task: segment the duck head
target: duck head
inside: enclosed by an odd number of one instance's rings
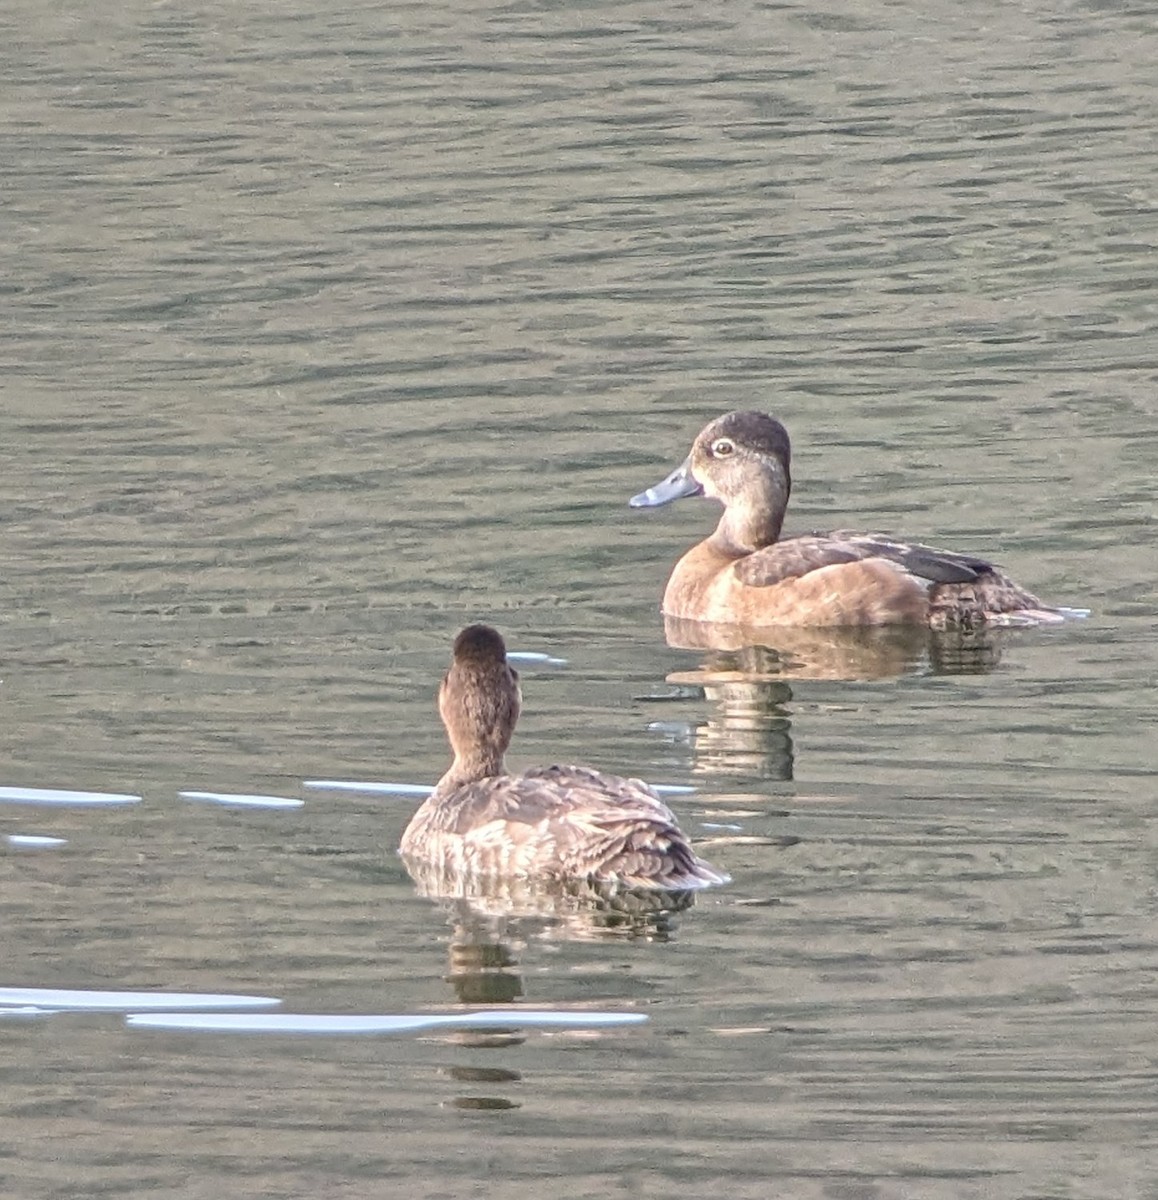
[[[656,507],[685,496],[704,495],[720,501],[726,508],[715,537],[731,553],[749,553],[778,540],[791,489],[789,436],[782,423],[767,414],[753,411],[734,411],[709,423],[698,435],[686,460],[661,482],[630,498],[630,507]]]

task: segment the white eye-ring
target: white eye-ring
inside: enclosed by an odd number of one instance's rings
[[[727,457],[734,453],[735,449],[735,444],[730,438],[719,438],[712,443],[710,450],[715,457]]]

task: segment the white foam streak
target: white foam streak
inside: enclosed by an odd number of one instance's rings
[[[274,1007],[281,1003],[280,999],[250,995],[84,990],[12,987],[0,987],[0,1006],[36,1006],[55,1010],[86,1011],[173,1010],[259,1008]]]
[[[0,787],[0,802],[42,805],[97,807],[125,805],[140,803],[141,797],[137,795],[79,791],[56,789],[10,787]]]
[[[647,1014],[629,1013],[562,1012],[509,1009],[446,1014],[395,1015],[286,1014],[128,1013],[125,1021],[133,1027],[209,1032],[328,1035],[365,1035],[410,1033],[436,1029],[510,1029],[543,1028],[588,1029],[640,1024],[648,1020]]]
[[[216,803],[223,806],[268,809],[295,809],[304,806],[302,799],[256,794],[238,794],[201,791],[182,791],[177,794],[182,799],[194,802]]]

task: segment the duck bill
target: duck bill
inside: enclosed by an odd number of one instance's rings
[[[632,497],[629,501],[629,506],[635,508],[661,506],[683,497],[703,495],[703,488],[692,473],[690,457],[659,483]]]

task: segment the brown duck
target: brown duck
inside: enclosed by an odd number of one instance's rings
[[[460,632],[454,644],[453,661],[439,688],[438,704],[455,760],[407,826],[400,845],[401,854],[451,875],[470,877],[511,876],[593,880],[635,888],[692,889],[727,882],[729,877],[696,855],[667,806],[647,784],[578,766],[549,766],[510,775],[503,761],[522,706],[517,672],[508,664],[503,638],[487,625],[471,625]]]
[[[705,495],[721,501],[725,510],[714,532],[679,559],[667,583],[662,606],[665,614],[687,620],[758,627],[779,625],[846,626],[921,624],[939,628],[1055,622],[1083,611],[1048,607],[987,560],[876,534],[846,531],[780,537],[790,493],[790,440],[782,423],[765,413],[737,410],[712,421],[699,433],[685,462],[660,483],[631,498],[631,507],[655,507],[684,496]]]

